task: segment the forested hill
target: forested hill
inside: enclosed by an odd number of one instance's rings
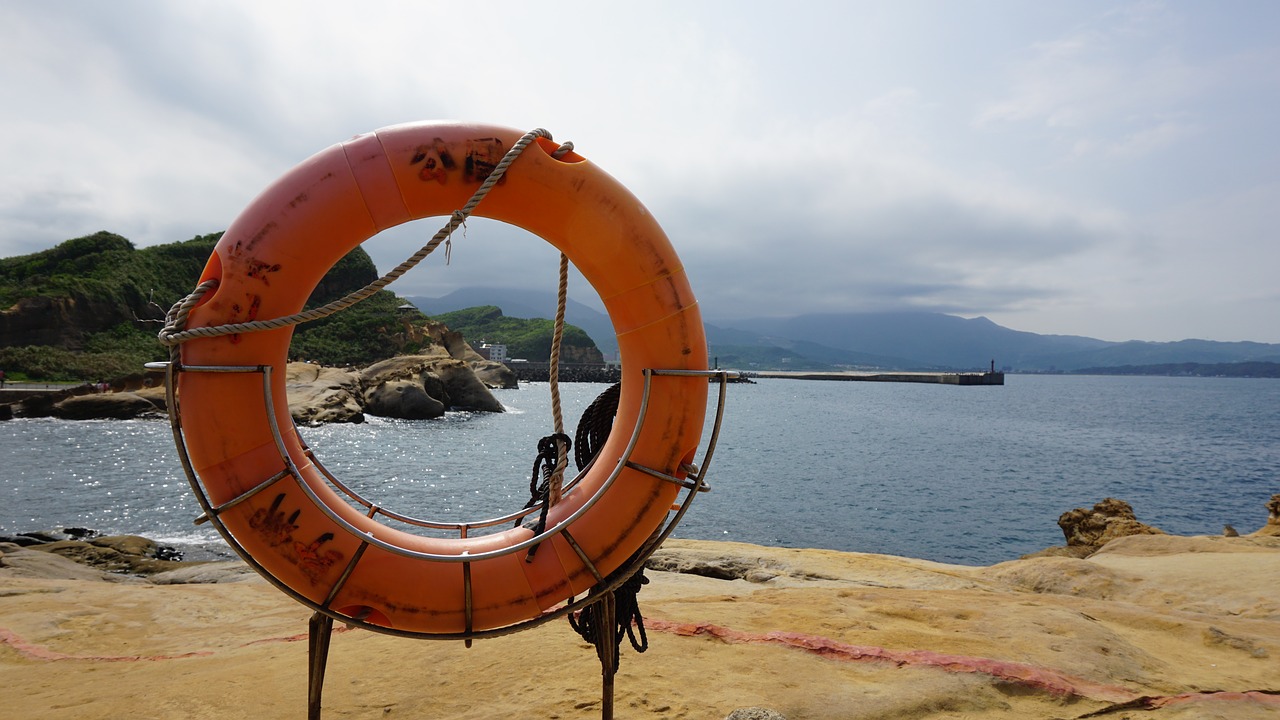
[[[155,339],[170,306],[188,294],[195,285],[221,233],[198,236],[187,241],[137,248],[127,239],[108,231],[66,241],[51,249],[27,255],[0,259],[0,307],[8,308],[0,312],[0,366],[10,380],[100,380],[139,372],[144,362],[167,359],[167,352]],[[296,331],[290,355],[332,365],[363,364],[417,349],[427,340],[405,331],[410,322],[426,322],[426,318],[387,290],[338,315],[305,325]],[[378,276],[369,255],[358,247],[335,265],[313,293],[308,305],[317,305],[364,286]]]

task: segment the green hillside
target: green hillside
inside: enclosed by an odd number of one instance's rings
[[[192,290],[221,233],[199,236],[186,241],[140,248],[115,233],[101,232],[63,242],[50,250],[0,260],[0,306],[9,309],[0,314],[0,365],[9,380],[64,381],[96,381],[140,372],[144,362],[167,359],[168,352],[155,340],[166,310]],[[362,365],[421,348],[424,341],[406,330],[427,319],[388,290],[336,315],[296,328],[291,356],[332,365]],[[319,305],[363,286],[377,277],[376,267],[363,249],[357,248],[336,264],[315,290],[307,306]]]
[[[483,342],[506,344],[509,357],[544,362],[549,359],[554,329],[554,321],[542,318],[528,319],[506,317],[500,308],[490,305],[464,309],[437,315],[435,319],[460,332],[476,344]],[[567,362],[602,362],[601,352],[586,332],[576,326],[565,324],[562,341],[562,358]]]

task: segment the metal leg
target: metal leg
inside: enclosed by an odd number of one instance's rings
[[[614,696],[614,681],[616,670],[615,654],[617,650],[616,631],[616,605],[613,592],[606,592],[597,604],[599,611],[597,615],[598,625],[596,648],[602,671],[602,693],[601,716],[602,720],[613,720]]]
[[[309,622],[309,681],[308,704],[308,720],[321,720],[321,698],[333,623],[333,618],[320,612],[315,612]]]

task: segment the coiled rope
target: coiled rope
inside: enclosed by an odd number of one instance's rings
[[[585,640],[596,646],[598,653],[607,652],[600,644],[605,636],[601,623],[614,622],[612,657],[612,667],[616,668],[620,660],[620,646],[624,635],[639,654],[648,650],[647,634],[638,601],[638,592],[649,580],[644,574],[644,568],[642,564],[633,574],[612,592],[614,609],[611,615],[603,606],[603,601],[589,605],[575,616],[571,613],[568,617],[571,628]],[[586,467],[602,449],[610,434],[619,403],[621,383],[616,383],[605,390],[583,411],[576,430],[574,447],[575,463],[580,471]],[[635,555],[621,566],[629,569],[637,564]]]

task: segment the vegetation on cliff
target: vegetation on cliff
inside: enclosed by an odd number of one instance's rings
[[[221,233],[139,249],[120,235],[102,232],[64,242],[49,250],[0,260],[0,304],[6,306],[0,326],[0,366],[11,380],[96,381],[139,372],[144,362],[167,359],[168,352],[155,339],[168,307],[192,291]],[[412,328],[425,322],[427,318],[387,290],[331,317],[296,328],[290,359],[303,358],[331,365],[364,365],[405,352],[419,352],[432,341]],[[307,305],[315,307],[363,286],[378,276],[372,261],[364,250],[358,247],[336,264],[315,290]]]
[[[0,307],[9,308],[0,312],[0,367],[10,380],[97,382],[140,372],[144,363],[168,359],[168,351],[155,340],[168,309],[192,290],[222,232],[199,236],[183,241],[136,249],[130,241],[111,232],[98,232],[34,254],[0,259]],[[332,366],[364,366],[402,354],[419,354],[434,342],[426,331],[427,317],[396,294],[385,290],[335,315],[296,327],[289,358]],[[494,307],[452,313],[439,319],[466,337],[505,343],[513,356],[545,360],[550,352],[552,321],[506,318]],[[358,246],[327,273],[308,300],[307,307],[317,307],[367,285],[379,276],[370,256]],[[600,352],[584,331],[568,325],[564,345],[568,362],[600,362]]]
[[[554,330],[554,321],[542,318],[528,319],[506,317],[499,307],[488,305],[459,310],[434,316],[437,320],[468,337],[476,344],[484,342],[499,343],[506,346],[509,357],[544,362],[549,360]],[[591,363],[603,363],[602,355],[592,339],[581,328],[565,324],[562,341],[562,357],[566,362]]]

